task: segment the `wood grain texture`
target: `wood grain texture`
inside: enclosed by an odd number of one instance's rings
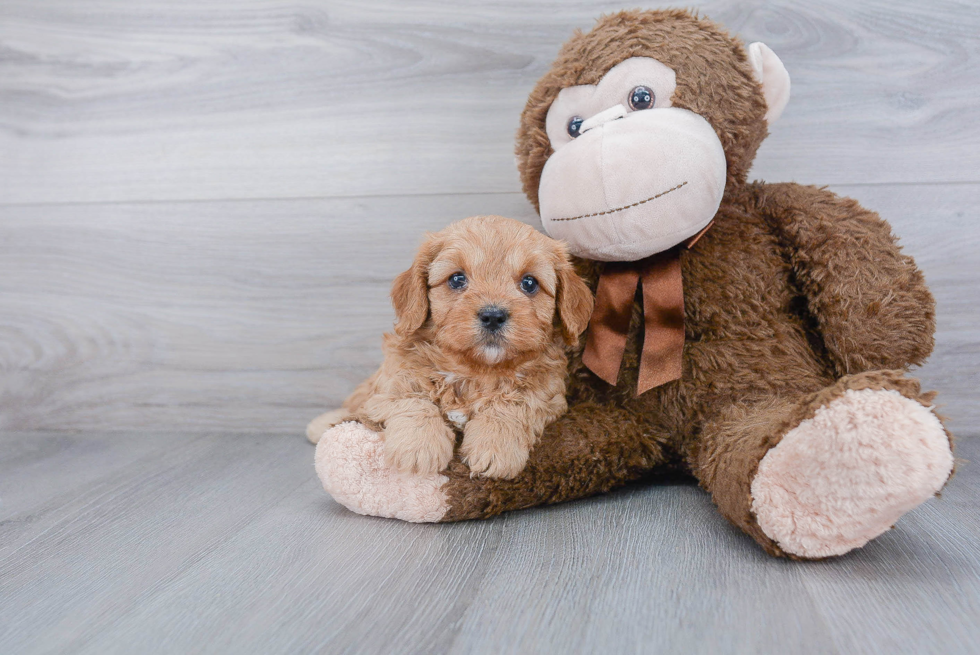
[[[685,483],[638,486],[596,498],[461,524],[417,525],[354,515],[329,500],[312,474],[312,449],[294,436],[99,434],[51,436],[0,434],[0,452],[17,454],[0,460],[0,499],[21,498],[12,505],[0,502],[0,653],[210,652],[263,653],[327,652],[528,653],[972,653],[980,636],[980,523],[974,510],[980,501],[977,466],[963,466],[942,495],[902,519],[896,528],[863,549],[838,559],[803,563],[772,559],[718,515],[704,491]],[[961,455],[975,462],[980,455],[980,439],[964,441]],[[35,488],[29,503],[18,488],[29,479]],[[77,458],[86,471],[66,470],[65,462]]]
[[[388,298],[390,279],[408,266],[423,232],[471,214],[499,212],[537,224],[531,207],[517,194],[312,200],[170,203],[6,207],[0,236],[0,430],[220,430],[301,433],[306,421],[324,408],[334,407],[380,363],[380,335],[393,323]],[[940,305],[937,352],[921,373],[930,386],[942,392],[940,400],[955,429],[980,423],[975,391],[980,385],[980,312],[974,290],[980,275],[980,185],[874,185],[838,188],[886,216],[923,269]]]
[[[490,212],[518,215],[530,212],[522,196],[401,197],[333,200],[8,207],[0,232],[0,428],[72,430],[101,429],[220,429],[255,432],[292,430],[298,432],[321,407],[335,405],[380,362],[380,335],[393,324],[387,291],[394,276],[409,265],[425,229],[436,229],[467,215]]]
[[[772,2],[723,0],[696,5],[748,41],[763,40],[778,52],[793,76],[793,99],[761,150],[753,173],[759,178],[831,185],[887,217],[924,270],[940,305],[937,351],[920,373],[959,438],[960,473],[945,491],[862,551],[822,563],[775,561],[721,519],[703,492],[685,483],[638,486],[593,499],[456,525],[420,526],[357,516],[336,505],[320,490],[301,428],[315,413],[337,404],[380,360],[380,333],[391,325],[389,281],[408,264],[423,231],[469,215],[497,213],[538,224],[519,187],[511,146],[526,95],[570,33],[620,2],[484,0],[235,0],[4,0],[0,5],[0,653],[392,653],[611,652],[634,653],[973,653],[980,642],[980,477],[974,463],[980,456],[980,308],[975,299],[980,270],[980,14],[972,1]]]
[[[601,3],[427,2],[159,2],[7,0],[0,13],[0,430],[170,430],[297,431],[319,410],[335,405],[378,363],[380,333],[391,325],[386,286],[409,261],[422,232],[472,214],[499,213],[538,223],[518,189],[511,153],[513,134],[525,95],[571,30],[615,6]],[[764,39],[782,54],[794,77],[794,100],[760,153],[755,172],[762,178],[827,183],[882,212],[923,265],[940,301],[939,345],[923,376],[938,390],[955,427],[976,425],[980,337],[975,303],[978,187],[979,149],[977,48],[979,13],[960,3],[845,3],[838,0],[806,4],[715,2],[701,8],[749,40]]]
[[[404,3],[393,0],[350,1],[226,0],[133,3],[128,0],[4,0],[0,14],[0,203],[30,203],[350,196],[384,194],[517,192],[519,187],[512,154],[513,135],[528,92],[575,28],[588,29],[597,15],[623,7],[620,2],[446,0]],[[974,119],[980,95],[980,14],[969,0],[918,2],[815,0],[807,3],[724,0],[694,4],[747,40],[764,40],[782,56],[793,78],[793,100],[760,153],[755,174],[772,181],[801,180],[827,184],[980,181],[980,124]]]

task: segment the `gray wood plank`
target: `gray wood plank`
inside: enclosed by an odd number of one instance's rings
[[[380,362],[380,335],[393,321],[387,296],[391,278],[408,266],[423,231],[475,213],[500,213],[538,224],[532,209],[519,193],[317,200],[110,204],[6,207],[0,236],[0,430],[219,430],[300,433],[306,421],[324,408],[335,406]],[[833,188],[853,196],[891,220],[906,249],[918,259],[939,302],[938,350],[920,374],[936,389],[955,430],[980,423],[975,391],[980,384],[980,313],[975,290],[980,274],[980,185],[871,185]]]
[[[489,653],[494,652],[801,653],[970,653],[980,635],[980,523],[974,510],[980,500],[976,465],[965,465],[943,494],[901,520],[895,529],[860,551],[833,560],[800,563],[770,558],[717,514],[705,492],[680,482],[638,486],[578,502],[514,513],[486,521],[447,525],[415,525],[354,515],[328,500],[312,475],[312,449],[294,437],[209,435],[170,449],[172,435],[124,434],[110,438],[91,434],[120,460],[150,441],[159,448],[78,494],[78,502],[57,516],[36,507],[25,512],[16,524],[23,546],[0,557],[0,652],[34,653],[181,652]],[[34,473],[44,482],[63,473],[60,454],[37,458]],[[25,448],[42,437],[26,435],[0,437],[0,446]],[[980,439],[965,440],[959,455],[975,462],[980,455]]]
[[[149,430],[196,429],[299,431],[324,406],[339,402],[379,362],[381,333],[391,327],[392,315],[387,296],[392,277],[408,266],[425,229],[437,229],[456,219],[477,213],[530,214],[524,198],[513,195],[421,197],[311,201],[9,207],[0,231],[0,429],[126,429],[135,424]]]
[[[163,457],[165,450],[182,449],[201,437],[200,433],[175,433],[166,439],[144,439],[137,435],[125,435],[130,443],[120,444],[120,434],[79,435],[65,432],[37,434],[11,432],[0,434],[0,558],[21,545],[20,539],[30,533],[21,522],[33,523],[43,516],[47,520],[73,510],[78,497],[104,485],[142,459]]]
[[[304,197],[519,191],[512,155],[513,134],[527,94],[574,28],[588,28],[599,14],[621,8],[621,3],[578,0],[558,4],[475,0],[431,0],[423,3],[262,0],[248,3],[226,0],[176,4],[159,0],[134,4],[125,0],[5,0],[0,13],[0,203],[102,202],[106,201]],[[721,0],[695,4],[748,40],[765,40],[781,55],[793,76],[794,98],[759,155],[756,174],[767,179],[831,183],[979,181],[980,126],[974,118],[980,94],[980,14],[970,2],[943,0],[931,3],[829,0],[761,3]]]
[[[310,457],[289,457],[287,440],[253,436],[228,436],[218,439],[199,439],[188,444],[164,434],[157,443],[173,447],[143,457],[124,469],[80,490],[77,496],[66,501],[62,495],[15,517],[18,530],[5,536],[15,543],[0,556],[0,576],[4,606],[0,626],[0,652],[45,652],[57,647],[72,650],[71,642],[102,628],[104,621],[139,604],[167,581],[249,523],[250,519],[311,478]],[[123,449],[148,436],[125,435],[115,441]],[[43,481],[61,474],[61,465],[53,458]]]
[[[158,594],[85,640],[71,643],[81,652],[101,653],[120,644],[138,652],[195,652],[203,642],[214,652],[402,652],[431,653],[447,651],[460,628],[458,619],[487,573],[489,556],[500,544],[501,525],[479,521],[455,526],[418,526],[354,515],[327,500],[316,482],[303,486],[240,534],[195,563]],[[250,591],[243,593],[242,580]]]
[[[830,629],[833,642],[841,653],[892,652],[927,653],[976,652],[976,620],[980,613],[980,557],[976,537],[980,530],[977,511],[976,439],[960,443],[960,455],[972,459],[961,468],[962,479],[950,484],[940,501],[932,501],[901,520],[897,529],[831,566],[808,565],[805,584]]]
[[[706,494],[693,485],[669,485],[651,488],[638,488],[578,503],[508,516],[503,546],[497,550],[481,592],[468,608],[453,652],[618,652],[627,653],[735,652],[746,653],[775,652],[830,653],[829,631],[804,586],[799,570],[779,567],[719,517]],[[702,597],[696,588],[704,585]]]

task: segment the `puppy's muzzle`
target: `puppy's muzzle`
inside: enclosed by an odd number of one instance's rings
[[[482,329],[490,333],[496,333],[504,327],[509,318],[509,313],[503,308],[496,306],[485,306],[476,313]]]

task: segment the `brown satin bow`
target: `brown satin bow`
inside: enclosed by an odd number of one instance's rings
[[[625,350],[636,289],[640,284],[643,301],[644,335],[639,371],[637,395],[681,377],[684,339],[684,301],[680,254],[682,248],[691,248],[709,228],[711,224],[679,246],[636,262],[607,264],[600,276],[582,363],[610,385],[616,385]]]

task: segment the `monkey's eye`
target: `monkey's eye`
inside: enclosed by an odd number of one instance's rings
[[[580,134],[580,129],[584,119],[579,116],[573,116],[569,121],[567,125],[567,132],[573,139],[578,137]]]
[[[534,294],[539,289],[539,284],[535,277],[526,274],[521,280],[520,284],[521,290],[530,295]]]
[[[641,110],[653,107],[655,100],[655,96],[652,90],[645,86],[636,86],[631,92],[629,98],[629,106],[634,110]]]
[[[454,290],[460,290],[466,287],[467,283],[467,279],[464,273],[460,272],[456,272],[449,277],[447,282],[449,287]]]

